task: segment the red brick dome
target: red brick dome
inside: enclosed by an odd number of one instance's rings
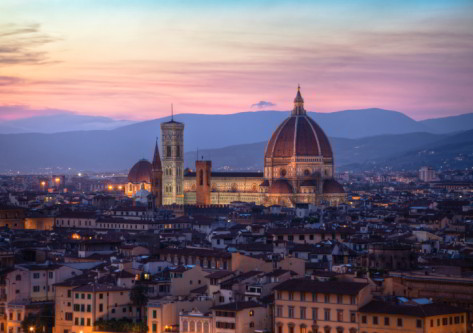
[[[151,183],[152,167],[151,163],[148,161],[144,159],[143,159],[139,161],[130,169],[128,176],[128,182],[135,183]]]
[[[274,181],[273,181],[269,188],[268,193],[273,194],[291,194],[293,193],[293,189],[289,182],[287,180],[283,179],[278,179]]]
[[[333,158],[332,149],[328,138],[324,132],[316,122],[309,117],[303,107],[303,100],[300,94],[299,88],[297,95],[294,101],[294,108],[290,117],[287,118],[274,132],[266,147],[265,158],[286,158],[296,156],[322,156],[326,158]]]
[[[326,194],[330,194],[345,193],[343,186],[338,182],[334,179],[325,179],[323,185],[323,193]]]

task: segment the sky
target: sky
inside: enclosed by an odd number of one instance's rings
[[[81,114],[132,120],[153,119],[169,115],[171,102],[176,113],[224,114],[260,110],[290,110],[299,83],[304,97],[307,111],[325,112],[376,107],[400,111],[415,119],[433,118],[473,112],[473,0],[317,1],[242,0],[238,1],[118,0],[0,0],[0,121],[71,111]]]

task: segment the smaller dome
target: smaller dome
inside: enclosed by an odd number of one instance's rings
[[[273,194],[293,194],[293,190],[292,187],[287,180],[282,179],[278,179],[278,180],[273,181],[270,187],[269,188],[268,193]]]
[[[139,161],[130,169],[128,176],[128,182],[135,183],[151,183],[152,167],[151,163],[148,161],[144,159],[143,159]]]
[[[266,179],[258,186],[263,187],[268,187],[269,185],[269,181]]]
[[[328,179],[324,180],[323,187],[323,193],[326,194],[330,194],[345,193],[343,186],[334,179],[332,178],[333,179]]]

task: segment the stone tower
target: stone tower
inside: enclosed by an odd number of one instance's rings
[[[162,194],[163,188],[162,184],[163,176],[161,160],[160,158],[158,144],[158,140],[156,140],[154,155],[152,163],[152,175],[151,184],[152,182],[151,190],[154,200],[154,208],[161,207],[163,203],[163,199]]]
[[[162,145],[162,153],[163,189],[163,205],[180,204],[180,205],[184,204],[183,182],[184,164],[184,124],[176,121],[172,117],[170,121],[161,123]]]
[[[211,203],[211,161],[196,161],[196,205],[210,205]]]

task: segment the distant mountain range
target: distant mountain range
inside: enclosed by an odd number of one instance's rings
[[[473,130],[454,134],[415,133],[391,135],[381,135],[358,139],[330,138],[331,143],[334,150],[336,167],[340,170],[392,169],[399,170],[415,170],[425,165],[430,165],[442,168],[462,169],[473,167]],[[222,170],[233,168],[244,170],[262,170],[264,152],[267,141],[257,143],[231,146],[223,148],[204,150],[199,150],[199,158],[212,159],[212,168]],[[186,167],[194,168],[194,162],[197,157],[197,151],[192,151],[185,154]]]
[[[82,170],[126,170],[141,158],[151,159],[155,141],[160,135],[160,122],[170,120],[170,117],[136,123],[109,130],[73,131],[51,134],[31,133],[9,134],[0,134],[0,172],[13,171],[30,172],[56,168]],[[443,140],[454,137],[454,132],[473,128],[473,114],[421,121],[416,121],[399,112],[376,109],[342,111],[331,113],[309,113],[321,126],[330,137],[335,151],[335,159],[337,167],[350,166],[358,168],[371,167],[373,162],[379,163],[383,160],[434,144],[441,144]],[[199,155],[212,159],[214,168],[249,169],[262,169],[264,146],[274,130],[289,113],[274,110],[223,115],[179,114],[174,119],[185,123],[185,137],[186,165],[192,166],[199,150]]]
[[[52,112],[56,114],[37,116],[0,122],[0,134],[7,134],[32,133],[53,133],[84,130],[106,130],[113,129],[133,123],[132,121],[124,120],[117,120],[106,117],[79,115],[72,112],[61,110],[39,110],[38,113],[45,112]],[[20,114],[25,111],[22,107],[0,107],[0,114],[5,113],[16,113]]]

